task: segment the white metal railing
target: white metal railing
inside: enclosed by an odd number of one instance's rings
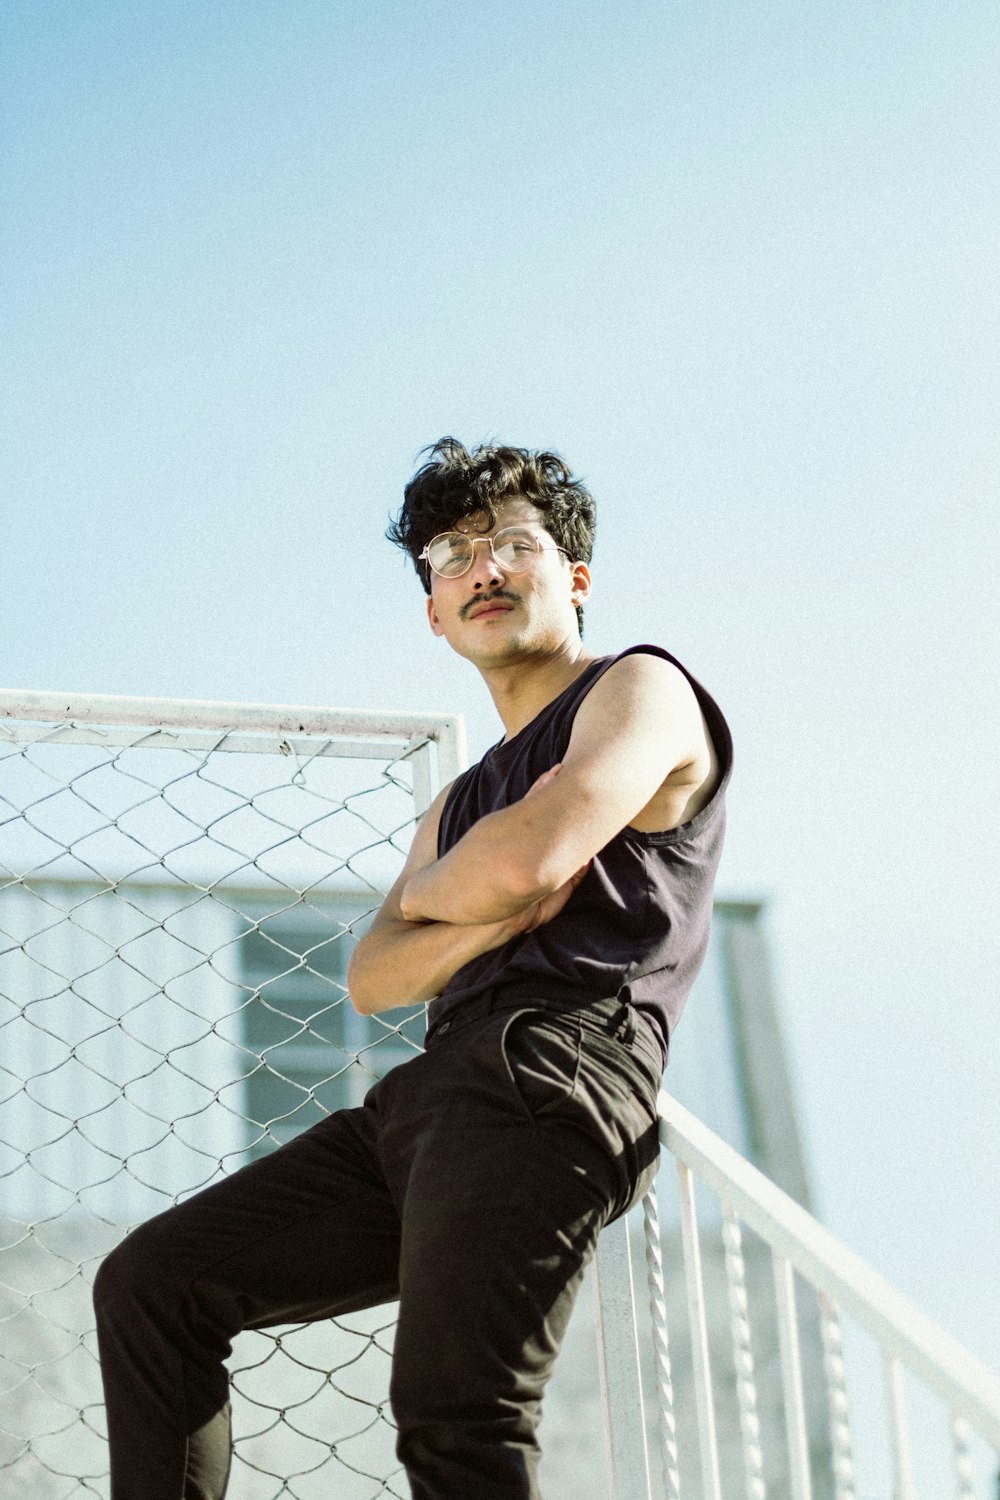
[[[635,1379],[609,1383],[608,1425],[613,1449],[632,1457],[618,1468],[612,1500],[743,1497],[764,1500],[768,1494],[802,1500],[821,1494],[839,1500],[943,1500],[948,1491],[959,1500],[996,1495],[1000,1443],[1000,1380],[782,1191],[666,1093],[660,1093],[661,1140],[676,1165],[681,1222],[678,1277],[685,1285],[697,1455],[692,1444],[687,1469],[678,1473],[677,1414],[667,1337],[666,1277],[655,1193],[644,1206],[664,1482],[654,1485],[639,1444],[627,1442],[641,1393]],[[759,1418],[741,1227],[754,1235],[770,1261],[774,1300],[763,1316],[776,1317],[784,1431],[771,1430],[770,1486],[765,1476],[764,1425]],[[848,1318],[872,1340],[883,1369],[884,1399],[859,1386],[863,1401],[851,1403],[867,1427],[882,1426],[889,1474],[872,1477],[855,1473],[848,1392],[852,1376],[843,1352],[842,1319]],[[732,1341],[734,1362],[725,1370],[712,1368],[709,1328],[712,1299],[706,1295],[695,1186],[710,1190],[721,1207],[726,1286]],[[626,1220],[607,1230],[598,1252],[600,1297],[610,1312],[627,1293],[632,1261]],[[936,1421],[921,1422],[921,1455],[933,1446],[943,1458],[935,1478],[922,1485],[914,1455],[914,1427],[908,1416],[907,1381],[937,1398]],[[721,1387],[736,1388],[743,1464],[722,1466],[716,1417]],[[823,1357],[803,1375],[803,1309],[797,1306],[796,1281],[813,1294]],[[820,1395],[826,1413],[824,1440],[817,1443],[810,1413]],[[620,1317],[610,1322],[611,1345],[630,1338]],[[623,1350],[614,1346],[606,1356],[617,1370],[631,1368]],[[650,1343],[645,1333],[638,1335],[639,1348]],[[978,1473],[972,1450],[978,1442]]]

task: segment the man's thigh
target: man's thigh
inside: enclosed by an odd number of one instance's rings
[[[411,1125],[400,1268],[401,1301],[393,1379],[393,1403],[403,1434],[433,1424],[467,1425],[469,1441],[515,1444],[529,1462],[541,1394],[562,1340],[582,1274],[604,1223],[628,1207],[649,1181],[656,1160],[655,1080],[617,1066],[617,1043],[598,1044],[580,1027],[528,1012],[471,1025],[417,1063],[406,1098],[389,1101]]]
[[[141,1226],[122,1245],[130,1261],[174,1295],[208,1295],[217,1319],[230,1335],[243,1328],[317,1319],[393,1299],[398,1293],[399,1222],[372,1146],[370,1122],[364,1110],[344,1110],[332,1116],[285,1145]]]
[[[527,1409],[529,1431],[536,1423],[536,1408],[563,1338],[581,1277],[614,1201],[617,1175],[597,1150],[559,1126],[523,1127],[503,1136],[466,1126],[446,1167],[433,1172],[429,1161],[414,1173],[406,1209],[400,1265],[400,1312],[393,1373],[393,1402],[400,1423],[453,1420],[461,1411],[487,1411],[510,1402],[522,1407],[514,1422],[521,1430]]]

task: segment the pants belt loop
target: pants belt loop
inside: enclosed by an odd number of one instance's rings
[[[623,1044],[630,1047],[635,1039],[637,1031],[637,1014],[630,1004],[626,1000],[622,1005],[622,1011],[621,1018],[614,1032],[614,1038]]]

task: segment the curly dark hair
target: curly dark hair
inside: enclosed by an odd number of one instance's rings
[[[387,538],[408,553],[428,595],[431,591],[430,570],[418,557],[427,543],[436,535],[453,527],[458,520],[482,512],[494,526],[497,504],[511,498],[525,498],[543,514],[546,530],[571,559],[589,563],[592,557],[597,505],[585,485],[573,476],[562,458],[553,452],[484,443],[471,451],[450,435],[421,451],[429,456],[405,487],[402,509],[386,531]],[[582,634],[583,611],[576,607]]]

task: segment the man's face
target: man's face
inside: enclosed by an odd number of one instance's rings
[[[531,654],[548,654],[579,640],[575,607],[590,594],[590,576],[586,564],[570,559],[557,549],[538,509],[527,500],[516,498],[501,502],[496,508],[496,522],[491,528],[485,513],[461,518],[451,529],[476,538],[491,538],[506,527],[525,526],[538,536],[545,550],[533,557],[526,571],[505,572],[484,540],[474,546],[474,561],[467,572],[456,578],[442,578],[432,572],[428,614],[433,633],[446,638],[455,650],[482,668],[512,664]]]

